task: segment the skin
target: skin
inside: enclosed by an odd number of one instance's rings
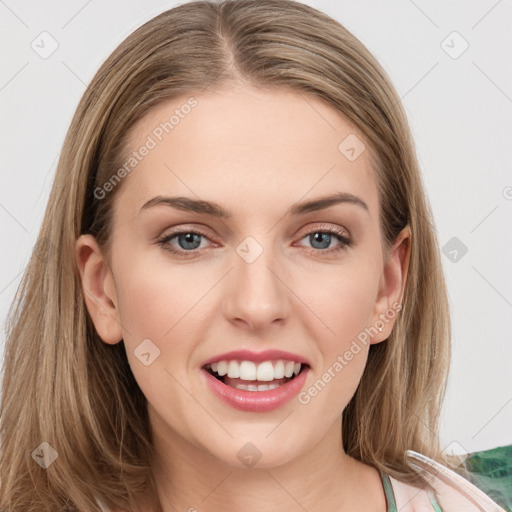
[[[409,258],[409,228],[403,229],[384,262],[376,180],[370,164],[368,147],[355,161],[349,161],[337,148],[349,133],[365,138],[339,113],[320,99],[284,89],[270,92],[243,85],[194,95],[199,104],[123,180],[114,205],[113,249],[109,263],[91,235],[81,235],[76,244],[76,257],[86,295],[87,308],[102,340],[110,345],[124,341],[133,374],[147,399],[157,456],[154,466],[162,510],[242,511],[386,511],[385,495],[377,470],[344,454],[341,442],[342,412],[357,388],[366,363],[370,342],[305,406],[294,398],[276,411],[257,413],[238,411],[221,402],[207,387],[199,368],[207,358],[235,349],[263,350],[274,347],[304,356],[312,363],[304,389],[309,388],[364,331],[402,299]],[[216,202],[235,213],[231,219],[222,219],[161,205],[139,212],[145,202],[158,195],[193,197]],[[137,150],[156,127],[185,102],[190,95],[153,108],[130,132],[130,150]],[[349,192],[364,200],[370,211],[346,202],[295,217],[284,213],[293,203],[321,197],[336,192]],[[178,231],[203,230],[189,258],[173,255],[155,242],[158,237]],[[236,248],[248,235],[256,239],[264,252],[250,264],[236,253]],[[145,367],[133,352],[148,337],[161,351],[153,363]],[[236,453],[249,441],[261,452],[261,459],[250,469],[239,460]],[[337,227],[354,243],[346,247],[333,235],[324,242],[307,235]],[[386,342],[397,316],[371,339],[371,344]],[[190,246],[182,235],[167,243],[184,254]]]

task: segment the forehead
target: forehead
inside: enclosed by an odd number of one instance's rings
[[[359,131],[340,113],[321,99],[307,94],[284,89],[270,91],[245,87],[238,87],[182,96],[156,106],[129,131],[123,164],[130,159],[137,161],[123,183],[123,188],[120,208],[128,208],[124,213],[128,215],[155,195],[184,195],[221,202],[229,197],[231,204],[254,212],[287,205],[300,200],[335,192],[347,192],[363,197],[375,215],[377,204],[377,188],[370,162],[370,149]]]

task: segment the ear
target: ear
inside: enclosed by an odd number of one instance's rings
[[[390,249],[388,258],[384,265],[379,285],[379,290],[374,313],[373,321],[371,325],[376,333],[371,339],[371,344],[378,343],[387,339],[390,335],[402,305],[409,264],[411,243],[411,234],[409,225],[406,225],[397,237],[391,249]],[[381,332],[378,328],[382,328]]]
[[[115,284],[110,266],[103,255],[94,236],[88,234],[79,236],[75,245],[75,255],[78,268],[81,278],[83,293],[88,311],[99,335],[104,342],[110,344],[115,344],[122,340],[122,331],[120,322]]]

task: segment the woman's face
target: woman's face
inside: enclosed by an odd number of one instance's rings
[[[182,97],[155,108],[130,131],[126,172],[115,200],[111,263],[107,266],[89,234],[80,238],[77,246],[90,313],[100,336],[107,343],[124,342],[131,369],[147,400],[156,443],[162,449],[180,446],[192,453],[206,453],[230,465],[269,467],[288,462],[306,453],[324,439],[340,444],[341,414],[357,388],[364,369],[370,344],[386,340],[393,326],[404,286],[408,253],[398,239],[387,262],[383,261],[377,186],[361,134],[336,111],[315,97],[285,90],[268,92],[243,87]],[[230,386],[210,375],[203,365],[227,359]],[[283,379],[281,362],[295,369],[297,362],[309,363],[295,379]],[[264,391],[235,389],[239,383],[253,386],[274,384],[278,387]],[[246,354],[223,355],[241,349]],[[222,372],[223,362],[213,367]],[[287,353],[261,354],[273,350]]]

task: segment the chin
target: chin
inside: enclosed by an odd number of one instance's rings
[[[225,451],[212,453],[212,456],[221,461],[234,468],[241,469],[267,469],[279,467],[285,465],[299,455],[295,450],[288,448],[278,435],[272,440],[265,438],[272,429],[265,428],[265,432],[261,435],[250,437],[246,431],[243,440],[231,439],[229,443],[229,451]],[[299,441],[295,446],[302,445]],[[289,436],[287,441],[290,442]]]

